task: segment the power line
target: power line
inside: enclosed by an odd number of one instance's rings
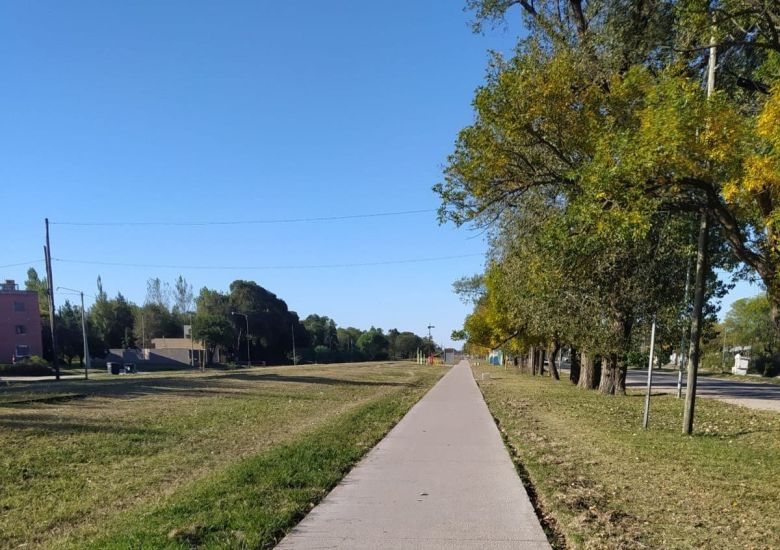
[[[240,266],[218,266],[194,265],[148,264],[100,261],[94,260],[82,260],[58,258],[52,258],[56,262],[92,265],[137,268],[147,268],[193,270],[294,270],[317,269],[363,267],[432,262],[483,256],[483,252],[474,254],[455,255],[435,257],[352,263],[329,264],[293,265]]]
[[[297,218],[288,218],[257,220],[198,221],[187,221],[183,222],[171,221],[125,221],[93,222],[51,221],[51,225],[74,226],[221,226],[248,225],[281,224],[309,222],[334,221],[399,216],[436,212],[436,209],[421,209],[415,210],[358,214],[338,216],[309,217]]]
[[[14,263],[12,264],[0,265],[0,268],[4,268],[15,267],[33,264],[39,263],[44,261],[44,259],[37,259],[35,260],[31,260],[24,262]]]

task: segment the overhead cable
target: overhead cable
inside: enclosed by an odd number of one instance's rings
[[[179,269],[184,270],[294,270],[317,269],[363,267],[419,263],[442,261],[482,256],[482,253],[407,259],[349,263],[325,264],[283,265],[266,265],[244,266],[239,265],[229,266],[193,265],[153,264],[117,262],[94,260],[86,260],[59,258],[51,258],[56,262],[80,264],[135,268]]]
[[[436,209],[420,209],[414,210],[388,212],[368,213],[334,216],[267,219],[243,220],[201,221],[96,221],[92,222],[70,221],[51,221],[51,225],[72,226],[224,226],[247,225],[281,224],[349,220],[409,215],[436,212]]]

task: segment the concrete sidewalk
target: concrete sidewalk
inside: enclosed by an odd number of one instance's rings
[[[449,372],[345,478],[276,548],[287,550],[336,548],[344,549],[550,549],[549,545],[502,440],[466,362],[462,362]]]

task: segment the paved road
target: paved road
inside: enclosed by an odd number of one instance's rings
[[[703,376],[699,376],[697,387],[697,397],[709,397],[752,408],[780,412],[780,385],[751,382],[742,382]],[[653,380],[653,392],[675,393],[677,385],[677,373],[654,371]],[[628,370],[626,384],[627,388],[639,389],[646,387],[647,370]]]
[[[511,460],[474,380],[468,364],[464,361],[452,369],[346,477],[276,548],[287,550],[335,548],[342,549],[545,549],[550,548]]]

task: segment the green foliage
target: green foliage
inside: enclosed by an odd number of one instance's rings
[[[42,319],[48,318],[49,314],[47,289],[48,285],[46,278],[40,279],[38,273],[34,268],[30,267],[27,272],[27,279],[25,282],[25,289],[31,291],[37,292],[40,314]]]
[[[103,288],[101,276],[97,281],[97,291],[96,299],[89,312],[89,323],[94,329],[96,335],[102,344],[102,349],[109,349],[131,347],[135,345],[135,340],[133,333],[135,319],[134,308],[124,297],[121,293],[117,293],[116,298],[110,300]]]
[[[0,376],[49,376],[55,374],[49,363],[40,357],[36,356],[32,356],[15,364],[0,364]]]
[[[301,325],[296,313],[289,311],[286,303],[274,294],[252,281],[235,280],[231,283],[228,298],[231,310],[248,316],[249,328],[249,336],[253,361],[264,361],[270,364],[278,364],[286,361],[286,356],[292,349],[292,335],[294,330],[296,335],[296,344],[302,347],[308,344],[305,329]],[[246,322],[244,316],[231,316],[236,332],[246,338]],[[246,359],[245,350],[238,347],[236,351]]]
[[[366,357],[371,360],[380,360],[388,358],[389,343],[381,328],[372,327],[360,336],[356,343],[356,347],[365,354]]]
[[[227,348],[234,342],[235,331],[234,326],[227,317],[203,312],[195,316],[193,322],[193,337],[198,340],[204,342],[211,358],[219,345],[220,346]]]
[[[170,312],[166,307],[155,302],[149,302],[140,307],[134,308],[133,314],[134,318],[133,331],[135,341],[142,347],[151,347],[151,339],[164,337],[175,338],[180,338],[183,334],[183,326],[182,319]]]
[[[534,345],[560,341],[606,356],[608,366],[625,368],[628,353],[637,349],[636,329],[644,333],[654,315],[658,320],[659,349],[670,350],[684,330],[683,286],[690,261],[698,211],[707,210],[718,227],[711,240],[707,317],[711,328],[718,299],[728,286],[719,283],[712,268],[733,269],[742,262],[765,282],[776,332],[780,326],[780,211],[776,204],[780,186],[780,104],[772,85],[780,77],[775,30],[762,25],[761,13],[780,11],[742,1],[720,3],[714,8],[700,2],[572,3],[565,9],[554,1],[467,0],[466,7],[475,14],[475,26],[504,20],[512,9],[521,12],[528,30],[511,58],[495,57],[474,99],[475,121],[459,134],[444,171],[444,181],[433,187],[441,199],[440,220],[488,228],[491,238],[490,262],[482,286],[466,277],[454,285],[457,293],[476,304],[464,325],[471,346],[482,349],[499,346],[518,352]],[[729,44],[719,47],[718,89],[710,98],[702,91],[707,50],[698,48],[712,32],[714,15],[718,36]]]
[[[725,317],[722,327],[730,347],[741,346],[750,346],[757,351],[765,351],[770,354],[777,350],[777,335],[771,317],[771,307],[765,293],[753,297],[736,300],[731,306]]]
[[[326,316],[321,316],[312,314],[304,319],[302,323],[308,333],[310,341],[312,346],[321,346],[331,350],[337,349],[339,344],[336,322]]]
[[[172,310],[174,313],[183,314],[191,311],[194,300],[192,285],[188,283],[182,275],[179,275],[177,279],[175,280],[173,290],[173,306]]]
[[[56,320],[57,326],[56,334],[57,336],[57,347],[59,352],[65,359],[68,364],[71,364],[74,358],[78,357],[82,364],[84,359],[83,346],[83,334],[81,320],[81,309],[72,305],[67,299],[63,305],[59,307]]]

